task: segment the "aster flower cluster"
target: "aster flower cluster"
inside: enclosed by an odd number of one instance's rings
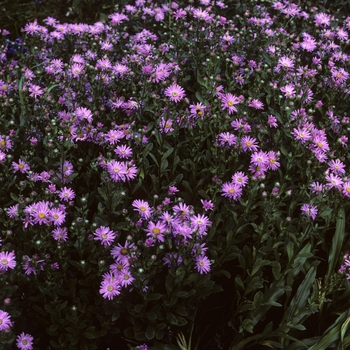
[[[247,305],[259,307],[257,300],[262,290],[269,292],[272,278],[261,263],[271,263],[274,283],[283,278],[283,260],[293,264],[294,256],[305,256],[306,266],[313,266],[313,261],[303,249],[313,244],[299,234],[310,226],[321,238],[335,219],[334,211],[347,204],[350,194],[348,109],[350,60],[348,52],[350,17],[337,21],[334,17],[315,8],[307,10],[291,1],[247,2],[247,9],[220,1],[200,0],[198,5],[191,2],[159,4],[152,1],[136,0],[134,4],[121,5],[104,20],[91,25],[79,23],[66,24],[48,16],[42,25],[35,21],[22,28],[28,49],[16,53],[7,46],[0,47],[0,192],[2,229],[1,233],[0,274],[8,297],[12,297],[12,277],[27,290],[17,295],[18,303],[35,303],[38,291],[45,290],[48,303],[55,305],[79,291],[87,304],[95,301],[98,293],[122,309],[121,297],[134,291],[143,297],[155,291],[161,279],[182,274],[209,284],[212,273],[228,261],[230,272],[216,275],[235,275],[234,305],[243,310],[239,316],[245,323],[237,327],[237,334],[252,333],[256,320],[250,324]],[[29,334],[20,333],[15,342],[19,349],[32,349],[34,340]],[[0,310],[0,331],[8,332],[12,325],[9,313]],[[102,283],[93,290],[79,290],[102,275]],[[137,332],[137,340],[146,341],[155,337],[150,327],[146,337]],[[187,315],[190,306],[184,301],[178,315]],[[316,244],[309,251],[324,249],[326,243]],[[246,284],[256,279],[259,292]],[[342,270],[349,275],[347,255]],[[246,290],[244,298],[235,294],[240,288]],[[57,333],[71,330],[58,325]],[[75,290],[67,281],[79,281]],[[169,315],[167,322],[178,325]],[[68,305],[61,308],[69,316]],[[73,319],[81,311],[74,309]],[[308,273],[302,266],[297,272]],[[94,339],[97,333],[84,336]],[[155,205],[160,197],[163,204]]]
[[[106,227],[99,227],[95,233],[95,240],[100,240],[102,245],[111,246],[111,255],[114,261],[109,267],[109,271],[104,274],[100,289],[101,295],[105,298],[112,299],[120,294],[124,287],[138,286],[140,294],[146,291],[151,280],[151,276],[159,272],[155,267],[156,260],[162,262],[162,271],[169,269],[176,269],[191,260],[192,267],[201,275],[209,273],[212,264],[206,254],[207,248],[204,241],[211,223],[206,215],[195,214],[192,207],[180,202],[170,207],[170,200],[165,200],[165,204],[159,205],[156,209],[150,206],[146,200],[134,200],[132,204],[134,210],[139,214],[139,218],[135,223],[131,222],[131,230],[136,232],[129,234],[124,244],[112,245],[116,235]]]

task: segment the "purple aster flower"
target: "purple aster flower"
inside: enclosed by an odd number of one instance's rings
[[[63,242],[67,240],[68,238],[67,232],[67,228],[57,227],[59,228],[55,228],[52,232],[52,235],[55,240],[59,242]]]
[[[212,20],[212,19],[208,12],[199,8],[195,8],[191,11],[193,12],[193,17],[204,21],[207,22],[211,22]]]
[[[148,225],[147,229],[145,230],[147,233],[147,237],[150,237],[156,239],[157,241],[164,242],[164,232],[166,231],[166,227],[165,224],[160,221],[159,220],[156,224],[152,222],[149,222]]]
[[[342,175],[346,173],[345,169],[345,164],[343,163],[338,159],[334,160],[330,160],[332,161],[328,162],[329,168],[331,171],[337,175]]]
[[[98,240],[102,242],[100,243],[105,246],[110,246],[114,240],[116,236],[115,232],[111,231],[108,227],[102,226],[98,228],[97,228],[93,235],[95,236],[94,240]]]
[[[35,98],[42,95],[43,93],[42,89],[38,85],[30,84],[28,90],[31,93],[28,95]]]
[[[34,224],[38,223],[40,225],[49,223],[51,219],[50,216],[50,209],[49,207],[50,203],[45,201],[41,201],[37,203],[36,203],[32,206],[32,210],[30,214],[32,216]]]
[[[261,151],[259,152],[254,152],[251,156],[251,164],[262,167],[266,167],[270,164],[269,159],[265,152]]]
[[[132,156],[132,149],[126,145],[120,145],[119,147],[118,145],[114,151],[120,158],[128,158]]]
[[[221,99],[222,104],[221,105],[222,109],[225,110],[227,109],[230,116],[233,112],[237,112],[237,109],[233,106],[235,105],[239,103],[240,103],[240,99],[236,96],[235,96],[230,93],[226,94],[222,94]]]
[[[292,132],[291,133],[295,138],[295,140],[300,140],[303,145],[306,141],[311,139],[312,137],[310,132],[305,128],[297,127],[299,128],[294,128]]]
[[[262,102],[256,99],[253,99],[249,104],[248,106],[253,108],[256,109],[260,110],[264,108],[264,106]]]
[[[6,271],[9,269],[14,269],[16,265],[15,256],[14,252],[7,252],[4,251],[0,252],[0,272]]]
[[[331,17],[329,14],[323,13],[318,13],[315,15],[315,19],[314,21],[316,25],[317,26],[321,26],[326,27],[330,25],[330,21]]]
[[[20,158],[18,163],[12,162],[12,165],[14,169],[14,172],[20,171],[22,173],[26,173],[30,170],[30,166],[26,163],[25,164]]]
[[[257,144],[257,140],[254,138],[249,137],[251,136],[244,136],[241,140],[241,144],[244,152],[245,151],[256,151],[260,148],[259,147]]]
[[[185,92],[183,88],[177,84],[174,84],[170,86],[165,90],[165,94],[168,98],[169,96],[170,101],[177,103],[185,97]]]
[[[142,200],[134,200],[132,204],[136,211],[138,211],[140,215],[146,219],[150,217],[151,213],[151,210],[148,203]]]
[[[0,164],[5,160],[6,156],[6,154],[0,150]]]
[[[342,190],[341,190],[343,195],[347,197],[350,197],[350,181],[346,181],[348,182],[343,183]]]
[[[209,258],[204,255],[200,255],[195,258],[195,267],[198,271],[200,274],[207,273],[210,271],[210,266],[211,264]]]
[[[103,297],[103,298],[111,300],[116,296],[120,294],[120,292],[121,286],[118,279],[112,274],[106,274],[103,276],[103,280],[101,284],[99,292]]]
[[[125,162],[119,162],[115,160],[111,160],[107,165],[107,170],[111,177],[114,182],[123,181],[125,181],[126,177],[125,176],[127,172],[127,166]]]
[[[312,192],[317,194],[319,193],[323,193],[324,191],[324,186],[318,182],[312,182],[309,187],[310,188]]]
[[[229,147],[236,144],[236,139],[237,139],[235,135],[228,132],[223,132],[218,135],[218,140],[221,146],[225,146],[227,144]]]
[[[192,209],[191,207],[181,202],[179,204],[174,206],[173,209],[173,210],[177,215],[177,216],[183,220],[188,218]]]
[[[267,169],[273,170],[273,171],[277,170],[280,166],[280,164],[277,160],[277,156],[275,152],[273,151],[269,151],[267,154],[269,163],[267,165]]]
[[[171,185],[168,189],[168,191],[169,195],[173,195],[178,192],[180,191],[176,188],[178,187],[172,186]]]
[[[202,206],[205,211],[212,210],[213,210],[214,206],[213,202],[210,200],[203,200],[201,199]]]
[[[178,254],[174,252],[173,253],[169,253],[165,254],[165,255],[162,260],[163,260],[164,264],[169,268],[176,267],[180,266],[183,261],[182,257]]]
[[[276,128],[278,127],[277,120],[274,116],[270,115],[268,117],[268,123],[270,128]]]
[[[52,208],[50,211],[51,222],[56,226],[58,226],[65,222],[66,213],[58,208]]]
[[[117,262],[122,263],[127,263],[128,265],[130,256],[129,254],[129,250],[134,247],[134,244],[130,243],[127,241],[124,246],[118,243],[118,245],[112,248],[111,253],[112,256]]]
[[[84,71],[84,65],[76,63],[71,66],[71,71],[74,78],[78,78]]]
[[[31,258],[28,257],[30,256],[24,255],[23,258],[24,262],[23,263],[23,269],[25,270],[25,274],[28,275],[32,274],[36,275],[37,273],[37,268],[42,271],[43,269],[44,271],[44,264],[45,264],[44,260],[38,260],[38,256],[36,255],[35,255]]]
[[[59,198],[62,200],[67,202],[75,198],[75,194],[73,190],[69,188],[65,187],[63,187],[59,192]]]
[[[171,119],[169,119],[165,120],[163,116],[159,124],[161,134],[162,133],[166,133],[164,134],[174,131],[174,127],[173,129],[172,124],[173,123]]]
[[[316,218],[318,210],[316,206],[309,204],[305,204],[301,206],[301,211],[314,220]]]
[[[11,322],[10,317],[8,313],[2,310],[0,310],[0,331],[7,330],[10,328],[11,324]]]
[[[19,216],[19,205],[17,204],[13,206],[12,206],[7,209],[7,214],[10,218],[14,218]]]
[[[329,189],[334,188],[341,189],[343,184],[343,183],[342,179],[338,176],[331,173],[325,177],[328,183],[327,182],[326,187]]]
[[[23,332],[21,334],[17,336],[16,340],[16,344],[19,349],[22,350],[32,350],[33,348],[33,342],[34,338],[30,335]]]
[[[198,231],[198,233],[201,237],[202,236],[207,234],[207,227],[211,225],[211,222],[210,222],[208,217],[204,215],[199,214],[195,216],[192,216],[191,219],[191,226],[193,230]]]
[[[138,350],[148,350],[149,349],[147,345],[145,344],[141,345],[140,345],[135,348]]]
[[[76,117],[80,120],[87,120],[90,125],[91,125],[93,116],[91,110],[88,109],[84,107],[78,107],[75,111]]]
[[[127,180],[131,180],[135,178],[138,170],[137,169],[135,166],[129,166],[126,171],[125,176]]]
[[[127,287],[127,286],[132,284],[132,283],[135,279],[131,274],[131,272],[127,269],[125,269],[121,274],[119,280],[122,287]]]
[[[278,61],[277,68],[276,66],[276,71],[279,71],[280,69],[280,68],[288,70],[292,70],[294,67],[294,63],[291,59],[286,56],[282,56]]]
[[[227,182],[222,185],[222,196],[230,198],[228,199],[230,200],[238,200],[242,195],[242,187],[236,183],[231,182]]]
[[[248,181],[248,176],[243,172],[236,172],[232,177],[232,183],[236,184],[242,187],[245,187],[247,185]]]

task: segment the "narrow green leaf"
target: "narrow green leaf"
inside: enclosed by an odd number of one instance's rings
[[[305,277],[303,281],[300,285],[295,295],[291,301],[289,306],[285,313],[282,324],[286,324],[291,323],[293,319],[306,305],[309,296],[311,292],[311,289],[314,283],[316,274],[316,266],[312,266],[309,270]],[[294,325],[297,322],[293,322]]]
[[[160,174],[163,174],[166,170],[168,166],[168,161],[165,159],[161,161]]]
[[[159,166],[159,164],[155,156],[151,153],[147,154],[149,155],[157,166],[158,168]]]
[[[158,300],[162,297],[162,294],[158,293],[154,293],[147,295],[145,298],[145,300],[149,301]]]
[[[343,347],[344,339],[349,327],[348,328],[350,321],[350,317],[348,317],[344,322],[341,327],[340,338],[342,347]]]
[[[338,318],[335,323],[324,332],[321,338],[316,344],[309,348],[309,350],[325,350],[329,349],[330,345],[340,340],[340,335],[341,327],[344,321],[349,317],[350,311],[350,310],[348,310],[338,317]]]
[[[339,215],[336,224],[336,230],[333,238],[332,243],[328,257],[328,268],[327,273],[325,279],[325,283],[330,283],[331,279],[337,265],[343,245],[345,234],[345,211],[342,207],[339,211]]]
[[[174,150],[174,148],[171,148],[169,149],[163,154],[161,158],[162,160],[166,159],[171,155]]]
[[[314,255],[310,253],[311,249],[311,244],[309,241],[300,251],[297,255],[292,264],[294,276],[297,276],[302,268],[304,266],[307,259],[307,258],[312,256]]]

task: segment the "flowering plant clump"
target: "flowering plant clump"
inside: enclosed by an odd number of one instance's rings
[[[298,5],[287,0],[250,2],[212,1],[158,3],[138,0],[120,6],[94,24],[69,24],[52,17],[28,22],[23,29],[23,37],[10,45],[8,39],[0,50],[0,213],[1,231],[0,264],[0,343],[22,349],[94,349],[133,346],[137,349],[190,348],[192,339],[202,349],[259,349],[263,347],[310,350],[349,346],[349,307],[348,256],[349,234],[347,229],[350,191],[349,152],[349,49],[350,16],[341,18],[323,8]],[[5,29],[0,29],[4,39],[11,34]]]

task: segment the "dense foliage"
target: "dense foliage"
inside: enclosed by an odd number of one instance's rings
[[[123,3],[94,23],[69,24],[51,16],[25,24],[22,37],[12,42],[6,29],[0,30],[5,40],[0,53],[0,203],[1,241],[0,264],[0,347],[27,349],[99,349],[128,346],[143,349],[241,349],[282,348],[287,350],[345,348],[349,345],[350,272],[348,218],[350,190],[349,170],[349,43],[350,19],[337,12],[329,13],[325,7],[303,6],[287,1],[230,2],[201,0],[190,5],[179,2],[160,4],[138,0],[132,5]]]

